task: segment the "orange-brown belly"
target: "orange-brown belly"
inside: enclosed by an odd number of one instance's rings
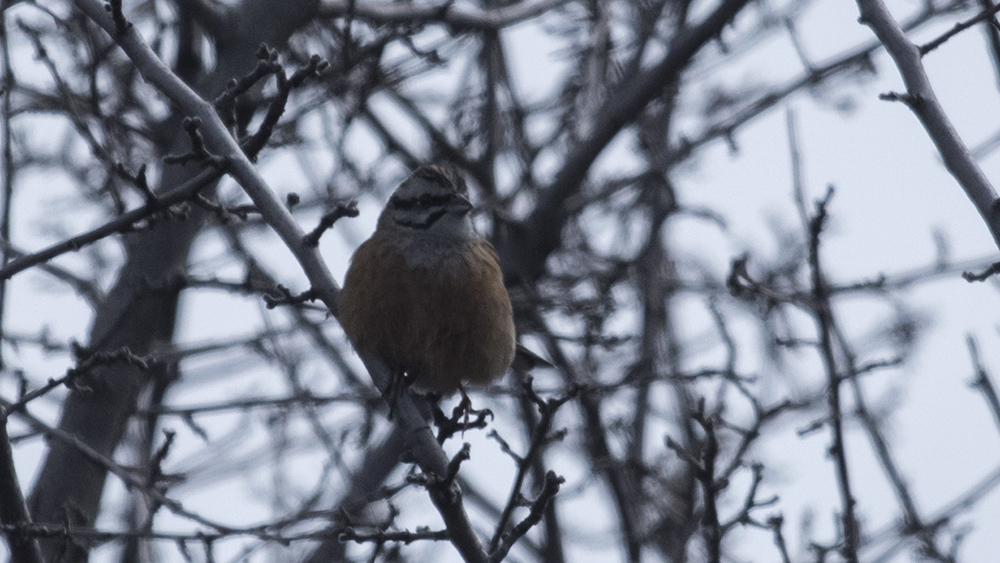
[[[453,393],[464,382],[476,385],[485,385],[501,377],[510,366],[515,351],[515,340],[511,306],[493,248],[486,240],[475,241],[451,255],[442,257],[436,268],[411,268],[400,253],[381,244],[377,233],[357,249],[346,277],[339,312],[345,332],[356,348],[369,351],[384,359],[393,369],[408,372],[419,389],[445,394]]]

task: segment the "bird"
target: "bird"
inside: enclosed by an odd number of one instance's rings
[[[373,354],[387,364],[393,375],[389,392],[390,414],[396,399],[404,386],[442,397],[460,392],[465,406],[471,411],[465,385],[485,386],[501,378],[510,367],[518,349],[512,307],[497,252],[491,243],[475,231],[471,215],[473,208],[463,173],[452,165],[428,164],[418,167],[395,189],[378,218],[376,230],[353,254],[345,278],[338,307],[339,319],[346,335],[357,351]],[[526,354],[530,365],[539,363],[535,354]]]

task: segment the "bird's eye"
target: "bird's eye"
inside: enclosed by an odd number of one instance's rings
[[[436,198],[428,194],[424,194],[419,197],[418,201],[418,205],[425,208],[430,206],[434,204]]]

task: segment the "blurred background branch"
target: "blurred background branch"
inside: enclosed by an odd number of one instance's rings
[[[2,2],[2,184],[0,188],[0,396],[11,455],[1,460],[3,507],[0,518],[14,561],[569,561],[886,560],[903,555],[955,562],[960,552],[995,553],[996,439],[989,376],[996,361],[996,282],[966,284],[961,271],[988,272],[996,251],[966,198],[929,187],[951,182],[921,136],[875,100],[888,59],[852,11],[825,1],[549,0],[454,2],[130,0],[110,3]],[[522,341],[555,365],[474,391],[495,415],[437,445],[424,400],[407,400],[390,421],[381,395],[388,372],[352,351],[335,320],[337,281],[392,189],[414,166],[445,160],[463,169],[472,189],[478,227],[499,249]],[[995,103],[996,7],[982,1],[924,2],[891,18],[941,100],[934,117],[981,144],[962,160],[989,183]],[[954,102],[950,85],[989,80],[989,103]],[[942,371],[969,372],[969,354],[987,408],[956,378],[933,377]],[[817,207],[811,178],[838,185]],[[910,89],[895,96],[920,111],[926,91]],[[973,198],[989,224],[997,211],[980,189]],[[932,60],[961,60],[947,81]],[[887,12],[873,18],[868,0],[859,3],[870,24],[884,27]],[[941,401],[944,388],[968,403]],[[918,44],[937,48],[921,63]]]

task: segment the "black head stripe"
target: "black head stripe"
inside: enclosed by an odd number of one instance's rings
[[[393,210],[393,219],[397,225],[413,229],[422,230],[428,229],[447,213],[456,200],[466,201],[468,190],[463,176],[460,170],[450,165],[431,164],[422,166],[413,172],[410,178],[406,180],[388,202],[387,208]]]
[[[397,195],[392,196],[389,203],[393,208],[401,210],[422,209],[430,209],[435,207],[444,206],[452,200],[454,196],[451,194],[423,194],[416,198],[403,198]]]
[[[449,187],[458,193],[465,195],[469,192],[463,175],[460,170],[453,166],[440,164],[431,164],[422,166],[412,173],[414,176]]]
[[[397,195],[393,195],[389,201],[389,206],[394,209],[403,210],[409,210],[413,208],[416,204],[415,200],[410,199],[406,199],[402,198]]]

